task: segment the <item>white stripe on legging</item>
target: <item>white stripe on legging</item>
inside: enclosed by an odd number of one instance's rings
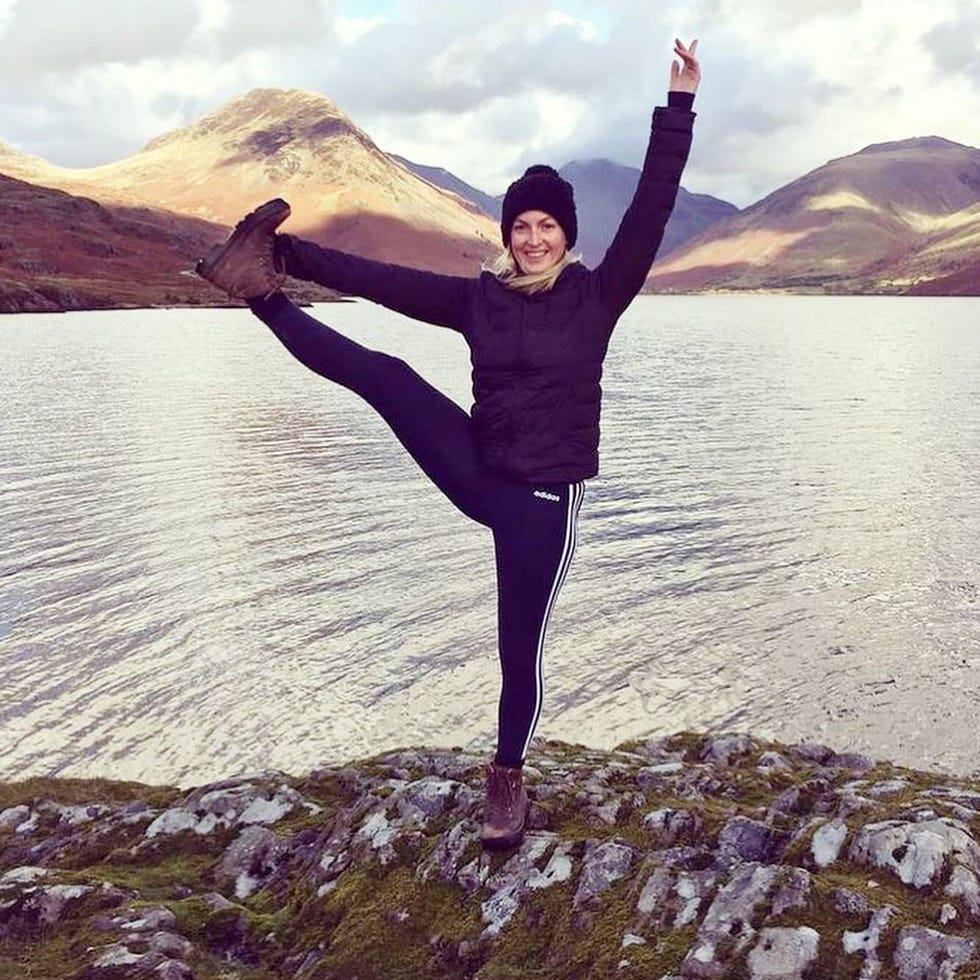
[[[565,536],[561,557],[558,564],[539,633],[536,654],[535,676],[536,682],[536,704],[531,724],[521,752],[522,761],[526,756],[530,742],[539,720],[543,704],[544,682],[542,665],[545,636],[547,627],[555,601],[569,569],[576,545],[576,517],[584,495],[584,481],[576,484],[569,484]]]

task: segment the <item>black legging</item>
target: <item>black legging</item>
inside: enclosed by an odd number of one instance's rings
[[[584,494],[584,483],[528,485],[512,482],[486,468],[478,456],[470,416],[399,359],[361,346],[299,310],[279,293],[267,300],[252,301],[251,308],[298,360],[315,372],[357,393],[376,409],[420,467],[460,511],[493,531],[496,558],[498,609],[498,641],[503,680],[498,712],[497,763],[509,766],[521,766],[540,715],[543,697],[542,653],[548,619],[574,554],[577,516]]]

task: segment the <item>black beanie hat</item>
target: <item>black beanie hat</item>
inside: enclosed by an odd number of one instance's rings
[[[540,164],[529,167],[521,177],[509,186],[503,201],[501,225],[503,244],[509,246],[513,223],[521,213],[531,210],[540,210],[553,216],[564,231],[569,249],[573,246],[577,238],[577,219],[572,185],[561,177],[552,167]]]

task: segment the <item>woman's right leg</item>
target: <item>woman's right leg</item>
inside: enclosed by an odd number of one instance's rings
[[[487,482],[493,482],[478,459],[470,417],[463,409],[428,383],[399,358],[365,348],[300,310],[279,292],[268,299],[251,300],[249,306],[298,360],[315,372],[357,393],[376,409],[417,463],[458,509],[481,524],[491,526],[490,504],[494,496]]]

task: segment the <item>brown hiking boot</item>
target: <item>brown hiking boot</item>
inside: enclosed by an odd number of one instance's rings
[[[197,262],[195,269],[198,275],[224,290],[231,298],[252,299],[270,295],[281,287],[286,278],[285,272],[277,264],[275,257],[275,231],[290,214],[291,210],[287,202],[277,198],[258,207],[238,223],[229,238]]]
[[[481,842],[486,849],[505,849],[519,844],[523,837],[529,802],[523,783],[522,769],[502,766],[493,762],[488,766],[484,818],[481,833]]]

